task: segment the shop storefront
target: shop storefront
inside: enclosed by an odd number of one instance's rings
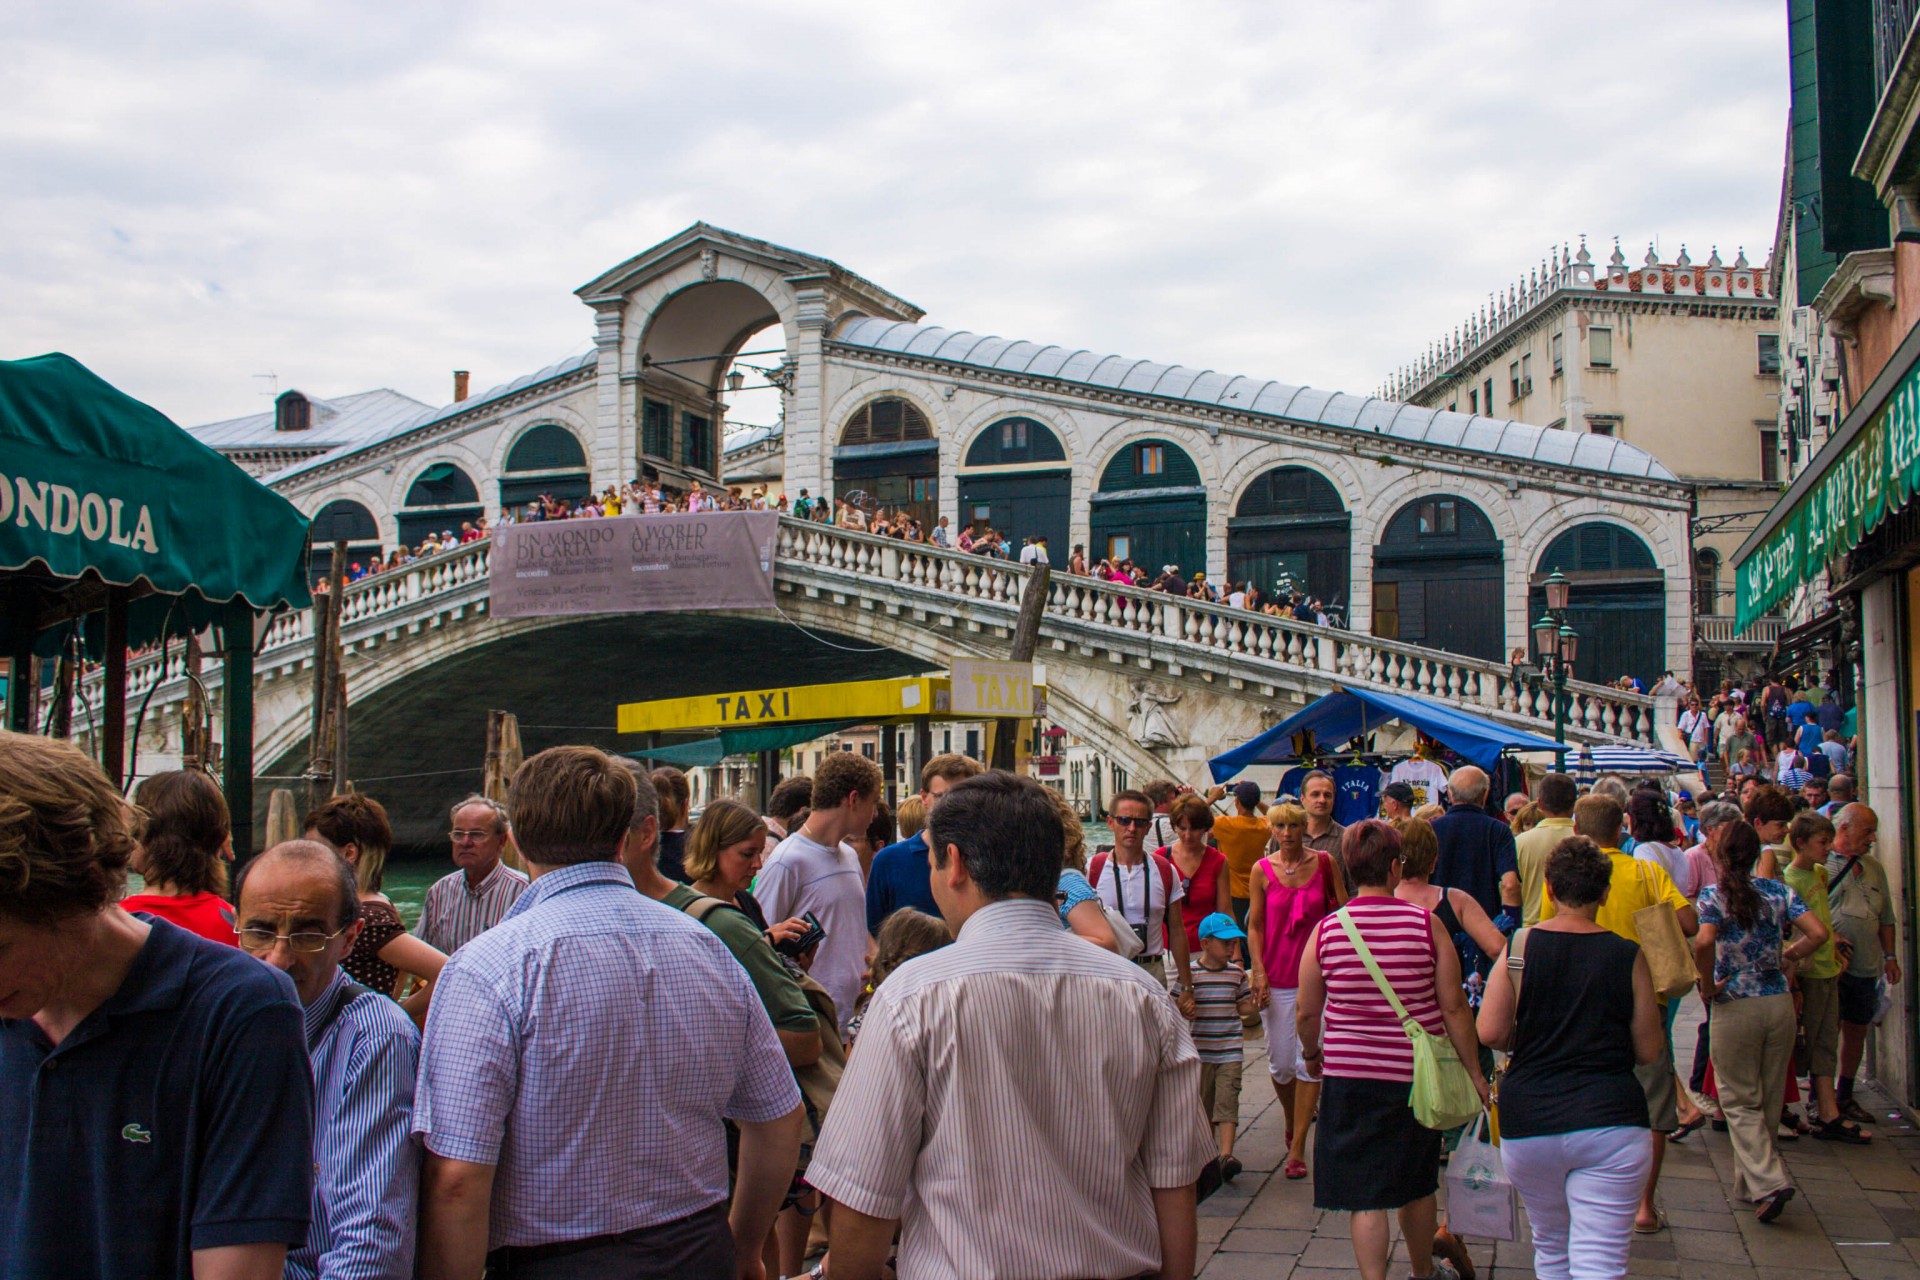
[[[1878,848],[1901,912],[1900,957],[1904,973],[1915,972],[1915,849],[1920,846],[1920,617],[1920,328],[1912,330],[1852,407],[1845,420],[1736,554],[1738,627],[1742,628],[1807,587],[1825,585],[1831,606],[1815,621],[1834,637],[1830,645],[1840,682],[1857,682],[1859,794],[1881,818]],[[1881,1027],[1873,1068],[1889,1092],[1911,1106],[1920,1106],[1920,1041],[1916,1041],[1916,984],[1911,980],[1889,990],[1894,1004]]]

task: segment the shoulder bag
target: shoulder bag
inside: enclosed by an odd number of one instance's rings
[[[1336,913],[1351,943],[1378,988],[1398,1018],[1413,1048],[1414,1072],[1408,1101],[1417,1122],[1426,1128],[1445,1131],[1462,1125],[1482,1112],[1481,1098],[1448,1036],[1432,1034],[1411,1017],[1385,977],[1346,907]]]
[[[1691,949],[1678,921],[1676,910],[1666,901],[1658,901],[1634,912],[1632,918],[1642,952],[1647,957],[1656,994],[1669,999],[1683,995],[1698,984],[1698,973]],[[1644,884],[1647,878],[1644,868],[1640,873]]]

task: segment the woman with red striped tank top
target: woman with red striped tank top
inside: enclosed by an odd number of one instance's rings
[[[1414,1278],[1457,1276],[1452,1266],[1433,1257],[1441,1134],[1416,1122],[1408,1100],[1413,1077],[1413,1048],[1398,1015],[1371,975],[1341,920],[1349,917],[1407,1015],[1431,1034],[1447,1034],[1485,1101],[1490,1091],[1477,1066],[1479,1046],[1462,988],[1457,953],[1427,908],[1394,898],[1402,864],[1399,832],[1383,821],[1367,820],[1346,829],[1341,850],[1356,889],[1348,906],[1320,923],[1302,962],[1297,1013],[1302,1055],[1323,1078],[1313,1169],[1316,1208],[1349,1212],[1356,1263],[1365,1280],[1384,1280],[1391,1248],[1386,1211],[1397,1210]]]

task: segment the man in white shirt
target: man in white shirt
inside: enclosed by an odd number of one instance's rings
[[[858,857],[846,840],[867,830],[874,818],[883,778],[877,765],[855,752],[829,753],[813,774],[810,809],[802,826],[778,845],[763,866],[753,890],[769,920],[785,920],[812,913],[825,932],[810,974],[833,996],[842,1032],[854,1012],[865,972],[867,943],[865,886]]]
[[[991,772],[956,784],[931,816],[932,891],[957,940],[896,970],[876,994],[808,1168],[808,1181],[833,1201],[831,1268],[834,1280],[879,1280],[898,1230],[898,1274],[932,1280],[993,1276],[1192,1276],[1196,1251],[1195,1180],[1215,1152],[1198,1099],[1199,1064],[1190,1036],[1164,991],[1137,967],[1062,930],[1052,900],[1064,850],[1057,812],[1038,782]],[[1135,855],[1149,806],[1143,798],[1115,804],[1129,816]],[[994,1215],[993,1206],[1018,1206],[1018,1222]]]
[[[1134,961],[1161,982],[1166,982],[1166,955],[1171,950],[1176,976],[1170,988],[1184,1012],[1192,1006],[1190,952],[1182,913],[1183,885],[1172,863],[1146,849],[1146,830],[1153,821],[1153,802],[1142,791],[1119,792],[1108,807],[1108,823],[1116,844],[1111,856],[1097,855],[1089,870],[1089,880],[1105,905],[1119,912],[1143,936],[1144,948]]]
[[[1687,739],[1692,759],[1697,762],[1703,760],[1707,754],[1711,729],[1711,719],[1700,705],[1697,698],[1689,699],[1686,710],[1679,717],[1679,731]]]

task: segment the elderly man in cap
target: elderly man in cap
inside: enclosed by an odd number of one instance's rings
[[[351,980],[339,964],[350,953],[362,927],[354,870],[332,847],[307,839],[277,845],[241,868],[235,889],[240,947],[291,978],[302,1002],[316,1095],[312,1216],[305,1241],[287,1256],[285,1274],[291,1280],[352,1276],[369,1280],[409,1280],[413,1276],[420,1153],[411,1136],[412,1108],[421,1039],[412,1021],[396,1002]]]

